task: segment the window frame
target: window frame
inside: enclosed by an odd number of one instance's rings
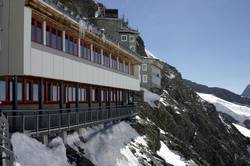
[[[128,36],[126,35],[121,35],[121,41],[123,42],[127,42],[128,40]],[[122,38],[125,37],[127,39]]]
[[[39,16],[33,15],[31,18],[31,41],[34,42],[38,43],[39,44],[43,44],[44,39],[43,34],[43,28],[44,30],[43,23],[43,19],[38,17]],[[37,29],[38,25],[38,22],[42,23],[41,24],[41,42],[39,42],[38,37],[38,27]],[[33,40],[33,36],[32,29],[33,25],[32,22],[34,18],[34,38]]]

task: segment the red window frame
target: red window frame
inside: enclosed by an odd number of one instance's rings
[[[88,93],[87,90],[88,92],[88,87],[86,86],[80,86],[78,90],[78,95],[79,103],[88,103]],[[85,94],[86,92],[85,96],[86,94],[85,99],[86,100],[81,100],[80,94],[81,96],[82,94],[81,93],[82,91],[80,90],[85,89]]]
[[[37,82],[38,84],[38,90],[39,88],[39,80],[35,79],[30,79],[24,78],[22,82],[23,86],[22,85],[23,89],[22,87],[23,95],[23,101],[18,101],[23,103],[26,104],[37,104],[39,99],[39,89],[38,92],[38,96],[37,100],[34,100],[34,82]],[[27,88],[26,83],[29,82],[30,82],[30,99],[32,100],[28,100],[27,97]]]
[[[76,92],[77,94],[76,89],[76,84],[72,83],[65,83],[64,86],[64,101],[65,105],[67,103],[76,103]],[[71,96],[72,94],[72,99],[69,99],[69,92],[66,91],[70,88],[72,88],[71,94],[72,92]],[[75,92],[73,92],[73,89],[75,89]]]
[[[49,45],[47,44],[47,40],[46,42],[46,46],[51,47],[49,48],[53,48],[61,51],[63,50],[63,31],[61,29],[57,28],[54,28],[57,26],[51,23],[47,22],[46,27],[46,37],[47,35],[47,26],[49,29],[49,34],[50,38]],[[53,28],[56,32],[56,48],[53,47],[52,44],[52,30]],[[61,45],[59,48],[58,38],[59,34],[58,36],[59,30],[61,33]]]
[[[36,16],[32,16],[32,18],[33,20],[34,18],[34,40],[31,41],[41,44],[43,44],[44,39],[43,36],[43,28],[44,30],[43,23],[43,19],[39,18]],[[41,42],[38,41],[38,36],[37,27],[39,21],[41,23],[41,27],[42,35]],[[32,20],[31,21],[31,26],[33,26],[32,24]]]
[[[58,81],[46,80],[45,83],[45,89],[44,87],[45,93],[44,92],[45,96],[44,100],[45,104],[58,104],[60,100],[60,90],[59,83]],[[53,86],[56,86],[57,88],[56,97],[56,101],[53,101]],[[48,88],[50,88],[51,88],[50,93],[51,97],[50,97],[51,99],[49,100],[48,92]],[[50,87],[49,86],[48,84],[50,84]]]
[[[78,41],[78,37],[76,37],[72,34],[70,33],[66,33],[65,35],[65,39],[67,35],[68,40],[67,38],[68,42],[68,50],[65,50],[65,52],[74,56],[78,56],[78,48],[79,50]],[[73,51],[72,49],[73,52],[70,52],[71,48],[70,50],[71,40],[73,44],[72,43],[72,47]],[[75,45],[76,43],[76,47],[77,47],[75,51]]]

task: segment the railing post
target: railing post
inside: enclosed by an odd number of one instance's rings
[[[24,134],[25,128],[25,115],[22,115],[22,130]]]

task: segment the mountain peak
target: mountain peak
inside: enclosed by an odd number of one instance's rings
[[[243,91],[242,96],[246,97],[250,97],[250,84],[248,85],[247,85],[246,89]]]

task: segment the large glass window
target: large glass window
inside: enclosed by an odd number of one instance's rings
[[[26,90],[26,101],[31,101],[32,99],[32,85],[31,81],[26,81],[26,88],[25,86]]]
[[[17,86],[17,99],[18,101],[22,101],[23,99],[23,92],[22,81],[18,81]]]
[[[56,50],[57,46],[57,38],[56,29],[52,28],[52,48],[55,48]]]
[[[79,101],[82,102],[86,102],[87,100],[87,89],[85,88],[79,88],[78,95]]]
[[[38,91],[39,85],[37,81],[34,81],[33,86],[33,101],[38,101],[38,97],[39,93],[38,95],[39,92]]]
[[[72,85],[66,85],[65,90],[65,101],[68,102],[75,102],[76,100],[76,88]]]
[[[117,59],[114,57],[112,57],[112,67],[113,69],[117,69]]]
[[[47,24],[46,29],[46,45],[50,47],[51,46],[50,42],[51,44],[50,40],[51,42],[51,33],[50,28]]]
[[[57,49],[62,50],[62,31],[58,30],[57,31]]]
[[[122,60],[119,60],[119,71],[124,72],[124,62],[123,64]]]
[[[104,52],[103,61],[104,61],[104,65],[108,67],[110,66],[110,58],[108,53],[106,52]]]
[[[125,63],[125,73],[129,74],[129,64],[127,63]]]
[[[46,95],[46,101],[49,102],[58,102],[59,100],[59,86],[57,82],[47,81],[46,88],[47,89],[46,93],[45,97]]]
[[[101,53],[100,49],[96,48],[94,48],[93,51],[93,62],[99,64],[101,64]]]
[[[31,25],[32,23],[31,28],[31,40],[38,43],[42,44],[43,40],[43,30],[42,21],[41,21],[36,18],[32,18]]]
[[[9,80],[8,85],[9,86],[8,89],[8,93],[9,101],[13,101],[13,81],[11,80]]]
[[[2,80],[0,80],[0,101],[6,101],[6,82]]]
[[[81,42],[81,49],[80,47],[81,51],[81,57],[90,61],[91,61],[91,56],[90,45],[84,42]]]

